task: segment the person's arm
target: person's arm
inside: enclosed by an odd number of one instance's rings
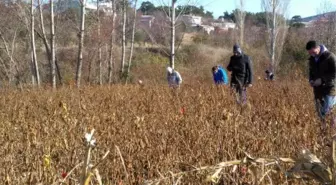
[[[232,58],[231,56],[230,61],[227,67],[227,70],[231,72],[233,68],[233,63]]]
[[[336,76],[336,56],[332,54],[331,55],[327,62],[328,62],[328,68],[327,72],[322,74],[321,78],[322,84],[324,84],[328,86],[330,86],[334,85],[335,80]]]
[[[246,58],[247,56],[246,65],[247,79],[246,84],[252,84],[253,78],[253,74],[252,67],[251,63],[252,63],[249,57],[247,55]]]
[[[177,84],[179,84],[179,86],[182,82],[182,78],[179,72],[175,71],[176,72],[176,76]]]
[[[228,84],[228,77],[227,73],[223,68],[223,72],[224,84]]]
[[[309,82],[312,82],[314,79],[315,81],[313,71],[313,67],[310,60],[309,61]]]

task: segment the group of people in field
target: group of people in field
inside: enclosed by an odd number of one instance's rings
[[[326,116],[331,115],[331,122],[336,125],[336,115],[332,115],[334,107],[336,103],[336,56],[326,48],[323,44],[320,44],[316,41],[312,40],[306,43],[306,49],[310,56],[309,59],[309,85],[313,88],[314,96],[314,101],[317,113],[322,122],[321,129],[324,132],[326,128]],[[231,72],[230,86],[237,94],[237,100],[240,105],[246,103],[246,89],[252,86],[253,72],[251,65],[251,60],[249,56],[243,53],[239,45],[235,44],[233,47],[233,54],[230,59],[230,61],[226,69],[219,65],[212,67],[213,80],[216,85],[228,85],[229,81],[228,78],[227,71]],[[170,87],[179,87],[182,82],[182,78],[179,72],[168,66],[167,71],[167,78]],[[266,70],[266,80],[274,80],[274,75],[271,70]]]
[[[250,57],[244,53],[242,51],[238,44],[233,45],[233,54],[230,59],[230,61],[226,69],[219,65],[213,66],[212,69],[213,80],[216,85],[226,85],[229,83],[228,76],[226,70],[232,73],[231,74],[230,87],[236,92],[237,96],[237,102],[240,104],[245,104],[247,99],[246,92],[247,87],[252,87],[252,78],[253,74],[252,69]],[[182,82],[182,78],[179,72],[175,70],[170,67],[167,67],[167,77],[168,83],[170,87],[179,87]]]

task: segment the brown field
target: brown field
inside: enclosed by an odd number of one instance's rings
[[[96,131],[97,145],[92,152],[92,164],[96,163],[108,149],[112,151],[98,168],[104,185],[115,184],[143,184],[148,180],[169,177],[159,184],[172,184],[178,179],[169,178],[171,174],[191,170],[195,167],[213,165],[225,161],[245,158],[245,152],[255,157],[295,157],[305,147],[318,156],[324,162],[330,164],[330,148],[320,146],[317,140],[319,132],[318,122],[314,112],[311,89],[303,80],[290,83],[284,82],[271,83],[260,80],[248,91],[249,105],[242,108],[236,105],[228,87],[219,88],[209,85],[186,85],[177,91],[173,91],[164,86],[140,86],[136,85],[120,86],[86,87],[80,90],[68,88],[59,89],[55,92],[47,90],[34,90],[19,92],[4,89],[0,98],[1,116],[0,132],[1,136],[0,155],[1,159],[0,184],[51,184],[60,180],[63,172],[68,172],[83,160],[85,151],[83,136],[93,127]],[[213,172],[205,170],[184,175],[179,182],[183,184],[212,184],[204,180]],[[223,178],[218,184],[244,184],[236,174],[230,174],[230,168],[226,175],[233,178]],[[75,181],[80,179],[81,166],[70,174],[65,184],[76,184]],[[274,184],[286,184],[283,173],[271,174]],[[116,146],[120,148],[121,155],[125,163],[126,173]],[[289,180],[289,184],[305,184],[302,182]],[[49,155],[50,165],[45,163],[45,155]],[[97,184],[93,177],[92,183]],[[264,181],[260,184],[270,184]],[[307,184],[315,184],[311,181]]]

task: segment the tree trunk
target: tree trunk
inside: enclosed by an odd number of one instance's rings
[[[237,11],[236,12],[236,21],[238,25],[239,29],[239,43],[242,47],[244,44],[244,36],[245,20],[245,15],[246,15],[244,7],[245,7],[245,0],[239,0],[239,7]]]
[[[276,20],[277,22],[276,18],[277,14],[276,16],[276,3],[274,1],[276,0],[272,0],[272,19],[271,36],[271,53],[270,51],[271,55],[271,69],[274,74],[275,70],[275,62],[276,64],[275,57],[275,50],[276,42],[275,44],[276,40]]]
[[[171,48],[170,63],[170,67],[172,67],[174,69],[175,52],[175,6],[176,0],[172,0],[172,5],[171,22]]]
[[[84,37],[85,25],[85,12],[86,0],[80,0],[81,6],[81,16],[80,27],[79,40],[78,53],[78,57],[76,77],[76,85],[78,88],[80,87],[81,77],[82,68],[83,56]]]
[[[50,40],[51,46],[51,62],[50,60],[51,66],[51,78],[52,86],[55,90],[56,86],[56,67],[55,50],[55,30],[54,15],[54,11],[53,7],[54,5],[53,0],[50,0],[50,30],[51,36]]]
[[[34,15],[34,0],[31,0],[31,37],[32,53],[32,62],[34,66],[34,74],[36,82],[39,88],[40,84],[40,79],[38,65],[36,54],[35,38],[35,34],[34,30],[35,26]]]
[[[0,35],[2,42],[3,40],[5,52],[8,57],[10,60],[8,74],[8,79],[10,84],[14,82],[14,78],[19,75],[19,71],[17,69],[17,63],[14,59],[13,55],[14,55],[15,46],[16,36],[17,30],[15,30],[15,31],[12,42],[11,47],[10,47],[8,42],[5,38],[1,31],[0,30]],[[34,70],[32,70],[33,78],[35,78],[34,72]],[[33,59],[31,62],[31,67],[33,63]],[[31,82],[35,82],[35,79],[34,80]],[[20,80],[19,82],[19,84],[21,84]],[[21,79],[17,79],[19,80]]]
[[[114,47],[114,39],[115,21],[116,15],[115,2],[117,1],[113,0],[112,1],[112,27],[111,31],[110,46],[109,56],[108,73],[108,83],[111,84],[112,82],[113,73],[114,67],[113,53]]]
[[[98,55],[99,71],[99,84],[102,85],[103,83],[102,64],[102,51],[101,34],[101,28],[99,8],[99,0],[97,0],[97,21],[98,27],[97,31],[98,41]]]
[[[127,13],[126,0],[124,0],[122,1],[123,7],[122,5],[123,9],[122,11],[123,17],[122,22],[123,20],[122,27],[122,53],[121,60],[120,73],[120,77],[122,78],[124,74],[124,69],[126,53],[126,19],[127,19],[126,15]]]
[[[126,83],[128,82],[130,75],[130,71],[132,63],[132,59],[134,46],[134,40],[136,28],[136,24],[137,12],[136,5],[137,7],[137,0],[135,0],[134,9],[134,18],[132,28],[132,36],[131,41],[130,54],[128,63],[127,76]]]
[[[277,70],[277,68],[281,60],[282,52],[287,32],[286,20],[285,16],[287,9],[288,3],[289,5],[290,0],[285,1],[277,0],[262,0],[262,5],[265,11],[266,20],[267,28],[267,37],[266,44],[270,62],[270,70],[271,70],[273,74],[275,74]]]

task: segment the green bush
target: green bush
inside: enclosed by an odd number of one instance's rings
[[[137,51],[134,57],[133,67],[134,66],[145,63],[158,64],[169,63],[169,58],[161,55],[161,53],[156,53],[145,51],[141,51],[143,52]]]
[[[208,42],[210,37],[208,36],[210,35],[201,34],[199,34],[192,37],[193,42],[198,44],[202,43],[204,44]]]

